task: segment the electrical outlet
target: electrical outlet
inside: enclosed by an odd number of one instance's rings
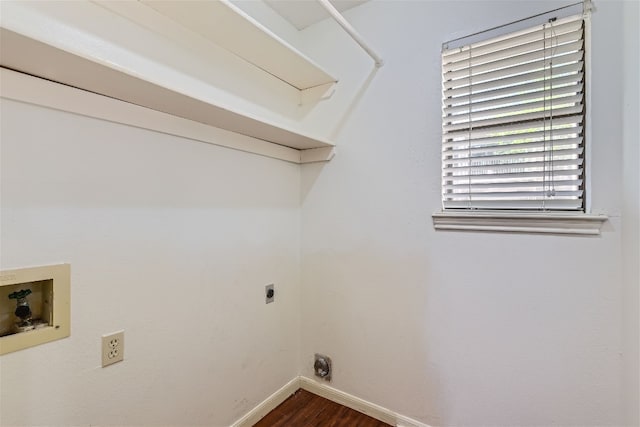
[[[102,368],[107,366],[124,360],[124,331],[114,332],[114,333],[102,336]]]
[[[274,284],[270,284],[265,286],[265,300],[266,304],[268,304],[274,302],[275,294]]]

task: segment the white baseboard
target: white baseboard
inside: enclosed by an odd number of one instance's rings
[[[296,377],[290,381],[245,415],[230,426],[231,427],[251,427],[266,415],[287,399],[290,396],[300,389],[300,377]]]
[[[430,426],[405,416],[396,413],[388,409],[336,389],[318,381],[301,376],[297,376],[261,403],[240,419],[229,427],[251,427],[300,388],[337,403],[365,414],[393,426],[400,427],[430,427]]]
[[[300,377],[300,387],[310,392],[365,414],[377,419],[388,424],[395,425],[396,418],[392,412],[384,408],[354,396],[331,387],[327,385],[305,377]]]
[[[365,414],[396,427],[431,427],[426,424],[402,415],[396,413],[388,409],[336,389],[318,381],[301,376],[299,379],[300,388]]]

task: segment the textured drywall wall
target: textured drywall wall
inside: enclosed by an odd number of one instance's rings
[[[430,215],[440,209],[441,97],[440,46],[444,41],[561,6],[568,2],[402,1],[371,1],[344,14],[386,61],[376,72],[371,61],[333,22],[323,22],[302,31],[307,50],[319,61],[339,70],[341,88],[326,105],[321,105],[307,116],[311,126],[333,124],[339,154],[327,165],[303,165],[302,186],[302,331],[302,357],[303,375],[311,376],[314,351],[333,357],[333,386],[431,425],[623,425],[622,377],[629,374],[621,358],[622,339],[623,277],[621,220],[623,71],[621,49],[616,49],[624,30],[621,2],[597,2],[592,19],[592,50],[591,195],[592,212],[610,215],[600,237],[586,237],[434,231]]]
[[[639,317],[640,257],[640,174],[638,166],[640,162],[640,125],[638,119],[640,112],[639,106],[640,90],[639,86],[640,64],[639,28],[640,24],[640,3],[635,1],[626,1],[623,8],[624,20],[624,37],[623,41],[624,63],[623,128],[623,156],[622,217],[624,269],[623,296],[624,304],[623,308],[624,334],[623,357],[625,365],[622,373],[626,423],[631,426],[640,426],[640,398],[639,385],[640,377],[639,366],[640,360],[639,349],[640,321]]]
[[[72,263],[73,330],[69,339],[0,358],[0,424],[50,424],[227,425],[299,372],[309,376],[314,351],[333,356],[335,387],[433,425],[633,425],[637,366],[637,303],[636,239],[623,231],[637,229],[637,187],[622,178],[638,174],[624,154],[637,152],[637,135],[619,128],[621,113],[635,118],[622,99],[634,78],[632,61],[612,47],[638,23],[619,2],[597,2],[593,20],[593,211],[611,215],[600,238],[434,232],[429,215],[439,209],[440,107],[440,42],[564,4],[557,2],[371,2],[345,13],[387,63],[376,72],[370,59],[330,20],[304,30],[294,44],[341,77],[332,100],[302,106],[307,126],[338,137],[338,155],[329,165],[304,165],[301,189],[292,165],[144,131],[2,101],[2,268],[68,261]],[[122,328],[127,332],[127,361],[111,368],[99,369],[99,335]],[[265,305],[257,290],[266,278],[286,285],[278,294],[284,306]],[[298,226],[302,225],[303,297],[301,308],[296,303]],[[20,397],[28,392],[46,403],[36,408]],[[297,223],[298,190],[303,198],[302,224]],[[629,43],[626,52],[637,55],[637,45]]]
[[[71,263],[71,337],[0,357],[0,426],[58,425],[186,425],[228,426],[298,374],[299,308],[299,166],[288,163],[166,135],[2,99],[1,108],[1,269],[66,262]],[[125,361],[101,369],[100,336],[121,329],[125,331]],[[276,303],[264,305],[264,284],[276,283]]]

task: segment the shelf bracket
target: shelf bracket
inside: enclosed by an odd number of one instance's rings
[[[335,92],[336,88],[336,83],[330,83],[324,84],[305,89],[300,91],[300,101],[299,105],[304,105],[320,100],[325,100],[331,98]]]
[[[336,152],[334,147],[322,147],[312,149],[300,150],[300,164],[312,163],[323,162],[328,162],[334,157]]]

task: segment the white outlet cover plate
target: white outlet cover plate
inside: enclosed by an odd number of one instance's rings
[[[124,360],[124,331],[119,331],[102,336],[102,367],[104,367]]]

